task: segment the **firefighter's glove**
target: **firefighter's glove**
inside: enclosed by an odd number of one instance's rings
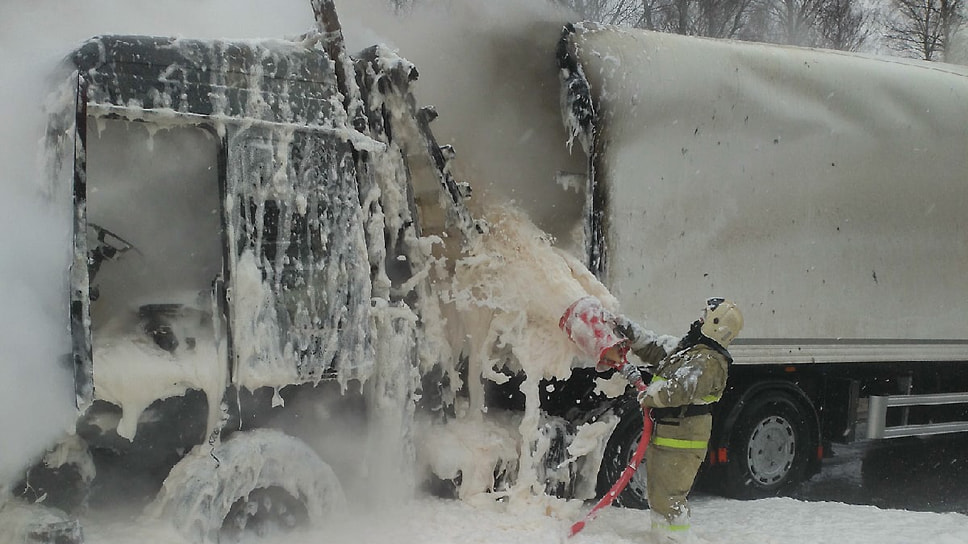
[[[646,348],[650,343],[660,343],[668,354],[669,350],[664,345],[671,339],[674,345],[679,340],[672,337],[661,336],[622,315],[612,316],[611,323],[614,331],[628,340],[631,348],[634,351]]]
[[[636,338],[635,331],[635,325],[633,322],[623,315],[612,315],[612,321],[614,330],[632,343],[634,343]]]
[[[644,407],[647,406],[646,401],[647,399],[651,402],[647,405],[655,407],[659,396],[660,391],[665,385],[664,381],[650,383],[646,389],[638,392],[637,399],[640,405]]]
[[[648,389],[638,391],[637,396],[637,400],[640,406],[645,406],[645,401],[648,396]]]

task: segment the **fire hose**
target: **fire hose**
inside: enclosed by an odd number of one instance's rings
[[[609,314],[602,306],[599,300],[593,297],[585,297],[576,301],[564,312],[559,321],[559,326],[580,349],[597,360],[599,370],[615,369],[623,374],[632,384],[640,394],[647,389],[639,370],[636,366],[627,362],[626,355],[629,349],[628,339],[615,334],[610,323]],[[652,422],[649,409],[642,405],[643,419],[643,430],[636,449],[622,473],[616,482],[583,519],[573,524],[570,529],[569,537],[574,536],[605,507],[609,506],[628,484],[642,461],[652,433]],[[613,350],[618,360],[606,358],[606,353]]]
[[[598,513],[602,509],[609,506],[628,484],[641,463],[651,437],[652,429],[652,422],[649,409],[642,405],[643,419],[643,430],[636,449],[617,481],[613,485],[590,511],[586,514],[584,518],[571,526],[568,537],[572,537],[583,529]],[[636,388],[639,393],[645,391],[646,387],[638,370],[635,366],[624,361],[618,363],[602,362],[622,372]]]

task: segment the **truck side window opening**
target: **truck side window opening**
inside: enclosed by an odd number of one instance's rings
[[[88,121],[87,158],[87,210],[89,269],[96,290],[92,290],[92,323],[96,345],[99,332],[112,335],[130,331],[112,325],[122,316],[136,324],[143,316],[143,308],[167,308],[171,305],[193,304],[203,311],[210,311],[209,293],[213,279],[221,273],[221,232],[217,161],[219,150],[217,139],[202,127],[186,126],[158,129],[149,123],[90,117]]]

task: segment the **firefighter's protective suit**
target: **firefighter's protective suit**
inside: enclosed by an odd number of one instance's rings
[[[636,333],[642,329],[636,325],[617,328],[631,340],[632,351],[648,367],[653,376],[648,388],[638,396],[642,405],[650,408],[655,423],[650,443],[645,455],[648,500],[651,512],[653,530],[673,537],[680,536],[685,540],[689,525],[690,512],[687,498],[706,452],[712,426],[711,405],[720,399],[725,389],[731,357],[724,346],[703,334],[703,319],[692,324],[689,332],[668,355],[658,339],[645,339]],[[735,337],[736,329],[729,338]]]

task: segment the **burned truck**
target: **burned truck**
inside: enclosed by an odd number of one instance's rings
[[[452,233],[455,240],[477,227],[461,202],[469,192],[448,173],[449,149],[439,147],[428,127],[436,112],[417,106],[409,90],[418,73],[410,63],[380,45],[349,56],[332,2],[312,2],[319,29],[296,40],[207,41],[145,36],[98,36],[86,42],[69,56],[71,75],[63,90],[63,107],[52,115],[48,135],[53,180],[73,192],[73,260],[70,272],[70,325],[78,418],[76,433],[29,471],[14,490],[21,498],[69,511],[93,497],[111,475],[101,468],[151,476],[149,487],[170,479],[150,507],[174,517],[184,531],[202,538],[259,524],[310,522],[342,507],[345,492],[332,467],[292,431],[313,414],[327,420],[326,412],[365,414],[370,431],[352,466],[338,468],[343,477],[405,473],[413,448],[410,424],[422,368],[434,368],[444,354],[421,341],[424,311],[437,311],[426,280],[434,249],[426,235]],[[52,530],[68,541],[81,538],[75,521]],[[286,408],[331,397],[335,404],[302,411]]]

